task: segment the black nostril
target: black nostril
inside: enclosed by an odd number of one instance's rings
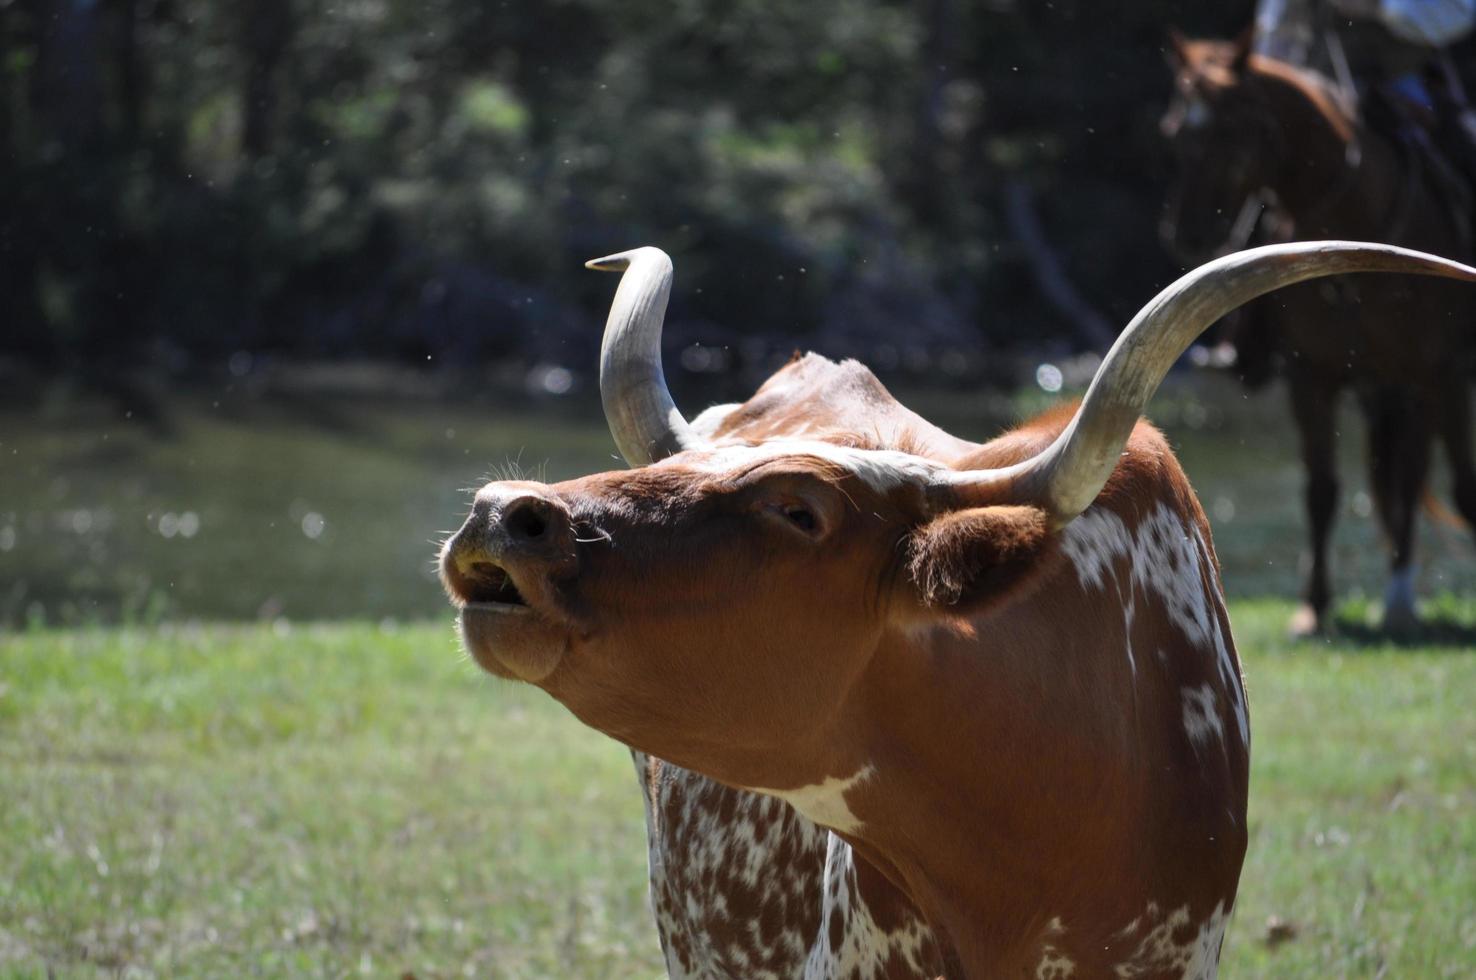
[[[535,501],[521,501],[513,505],[504,516],[504,525],[510,535],[516,539],[537,540],[547,531],[548,523],[541,504]]]

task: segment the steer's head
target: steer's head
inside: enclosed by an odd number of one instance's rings
[[[842,699],[887,632],[980,608],[1025,578],[1050,533],[1046,512],[1033,506],[963,506],[947,501],[946,468],[915,455],[777,439],[759,444],[688,450],[643,468],[591,476],[549,486],[522,482],[492,483],[478,492],[470,519],[444,547],[444,583],[459,606],[463,641],[478,663],[496,675],[538,683],[596,729],[676,761],[721,759],[729,779],[758,782],[750,767],[775,749],[822,738]]]
[[[1250,297],[1313,275],[1380,269],[1476,277],[1476,270],[1388,247],[1304,242],[1221,258],[1168,288],[1125,331],[1068,427],[1046,449],[1003,468],[970,469],[898,451],[856,448],[831,441],[714,439],[689,427],[670,400],[659,364],[659,334],[671,278],[670,260],[656,249],[640,249],[597,264],[626,270],[612,310],[602,354],[601,388],[615,441],[634,468],[552,484],[495,482],[478,491],[470,518],[442,549],[441,568],[467,650],[488,672],[541,686],[591,725],[629,744],[733,783],[773,786],[826,774],[773,771],[774,759],[818,759],[850,691],[887,636],[951,623],[1022,593],[1053,547],[1054,532],[1088,506],[1106,482],[1144,402],[1182,350],[1207,324]],[[867,429],[868,418],[846,420],[855,433]]]

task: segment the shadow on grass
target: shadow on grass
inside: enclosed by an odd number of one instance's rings
[[[1415,627],[1397,632],[1387,632],[1379,626],[1377,619],[1362,609],[1343,609],[1333,617],[1333,631],[1326,641],[1339,646],[1378,648],[1418,649],[1422,651],[1449,653],[1476,653],[1476,624],[1469,612],[1457,612],[1443,609],[1426,612]]]

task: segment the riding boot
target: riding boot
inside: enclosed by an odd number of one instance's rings
[[[1471,219],[1471,227],[1476,229],[1476,109],[1469,101],[1457,75],[1447,57],[1438,61],[1434,67],[1436,72],[1431,88],[1435,96],[1436,125],[1431,135],[1443,155],[1447,158],[1466,189],[1466,202]],[[1468,254],[1476,254],[1476,243],[1468,234],[1466,243]]]
[[[1468,254],[1473,252],[1473,228],[1476,224],[1476,143],[1470,142],[1459,122],[1459,110],[1448,97],[1448,90],[1414,71],[1385,80],[1370,91],[1376,97],[1365,100],[1366,117],[1370,126],[1392,137],[1417,159],[1433,180],[1434,185],[1456,219],[1458,234]]]

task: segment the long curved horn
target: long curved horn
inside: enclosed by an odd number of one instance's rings
[[[1140,311],[1107,354],[1074,418],[1050,446],[1034,458],[1002,469],[948,473],[945,488],[964,500],[1032,502],[1046,509],[1056,527],[1067,524],[1094,501],[1117,464],[1126,441],[1146,405],[1173,364],[1203,330],[1244,303],[1281,287],[1322,276],[1367,272],[1424,274],[1476,282],[1476,269],[1433,255],[1389,245],[1344,241],[1321,241],[1268,245],[1224,256],[1193,270],[1163,290]]]
[[[690,427],[670,397],[661,364],[660,340],[673,274],[671,259],[656,247],[643,247],[586,262],[586,267],[603,271],[624,271],[607,320],[601,350],[600,385],[603,408],[617,448],[631,466],[642,466],[686,449],[699,448],[705,444]]]

